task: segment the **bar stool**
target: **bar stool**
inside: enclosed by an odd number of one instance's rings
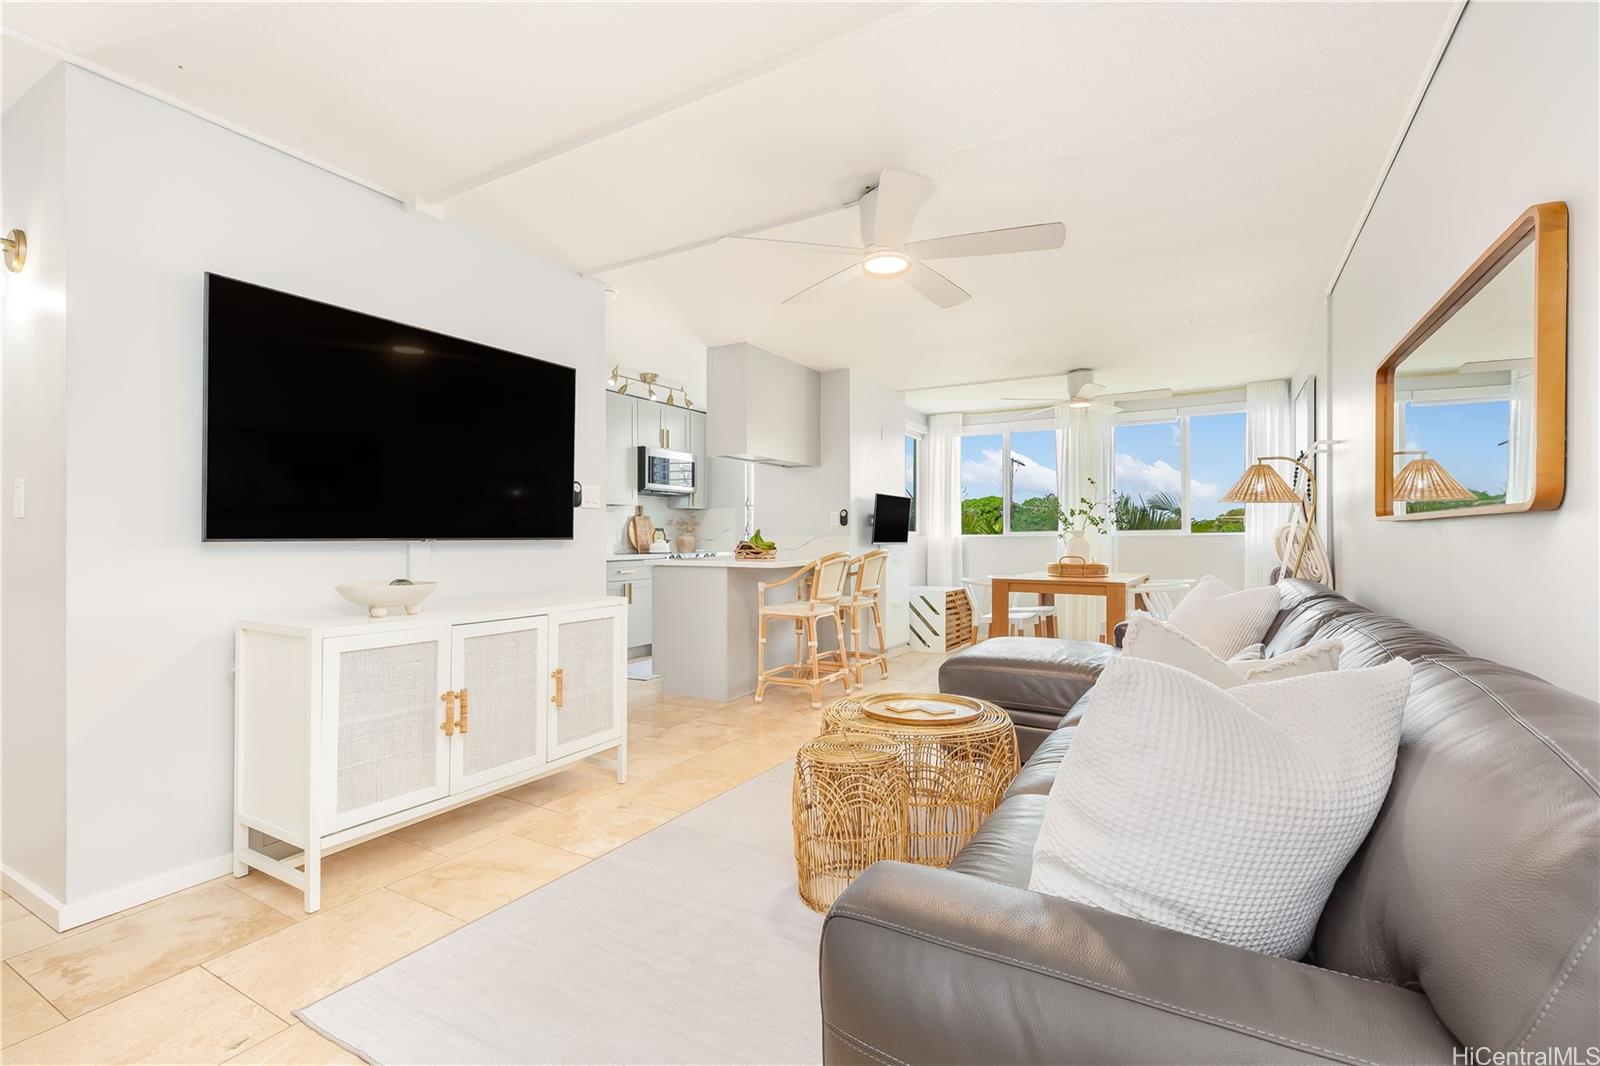
[[[848,627],[852,638],[849,650],[841,643],[840,656],[845,665],[853,669],[857,686],[864,684],[864,669],[875,663],[880,666],[883,678],[888,676],[888,670],[882,600],[888,552],[882,549],[874,549],[853,560],[850,567],[854,577],[853,584],[839,602],[841,628]],[[869,655],[862,644],[861,615],[864,610],[871,612],[877,639],[877,651]]]
[[[814,708],[820,707],[819,688],[829,682],[842,679],[847,694],[851,691],[850,671],[841,658],[819,656],[817,626],[818,620],[827,619],[833,622],[841,649],[845,640],[839,605],[844,595],[850,560],[848,553],[839,552],[826,555],[780,582],[758,584],[758,680],[754,701],[761,702],[767,685],[775,684],[809,688]],[[796,639],[796,662],[767,670],[764,665],[768,623],[774,619],[788,619],[794,624]],[[800,581],[799,596],[795,601],[769,605],[766,601],[766,592]]]

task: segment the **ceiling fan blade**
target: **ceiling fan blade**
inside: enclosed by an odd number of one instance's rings
[[[858,261],[783,300],[784,304],[807,301],[865,276],[861,265]]]
[[[817,252],[854,255],[859,256],[863,253],[864,249],[840,245],[747,236],[727,236],[721,240],[746,242],[772,246],[779,246],[809,252]]]
[[[970,299],[970,294],[940,273],[914,260],[903,279],[914,290],[941,308],[946,309],[953,307]]]
[[[1107,387],[1092,381],[1087,381],[1080,385],[1075,394],[1075,398],[1085,400],[1091,400],[1107,391]]]
[[[863,197],[860,204],[861,233],[864,244],[900,248],[906,244],[915,217],[931,191],[931,183],[925,178],[905,171],[886,169],[881,172],[877,186]]]
[[[1036,402],[1050,404],[1067,402],[1073,397],[1057,397],[1035,396],[1026,397],[1008,396],[999,397],[999,399],[1006,402]]]
[[[977,256],[1056,249],[1064,246],[1065,228],[1063,222],[1052,223],[976,232],[911,242],[905,249],[912,255],[924,259]]]

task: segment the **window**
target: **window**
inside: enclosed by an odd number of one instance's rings
[[[1244,411],[1232,410],[1187,414],[1170,414],[1119,424],[1114,431],[1114,467],[1117,529],[1124,531],[1163,531],[1199,533],[1243,532],[1244,506],[1224,503],[1219,498],[1238,477],[1247,464]]]
[[[908,433],[904,439],[905,461],[905,493],[910,498],[909,519],[909,530],[915,531],[917,527],[919,437]]]
[[[1192,416],[1188,420],[1189,445],[1188,466],[1188,529],[1194,533],[1229,532],[1244,532],[1245,505],[1218,501],[1218,497],[1234,484],[1250,460],[1246,455],[1245,416],[1243,411]]]
[[[1055,532],[1058,527],[1058,513],[1055,429],[1003,425],[998,432],[973,432],[961,438],[961,530],[964,535],[996,535],[1017,532]]]
[[[1401,415],[1406,451],[1422,452],[1441,463],[1450,474],[1476,496],[1474,500],[1410,502],[1403,505],[1403,513],[1415,513],[1506,502],[1509,468],[1510,402],[1507,398],[1451,402],[1411,399],[1404,402]],[[1408,454],[1395,456],[1396,470],[1418,456]]]

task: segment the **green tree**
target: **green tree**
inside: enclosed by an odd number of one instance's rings
[[[1120,530],[1181,530],[1181,502],[1170,493],[1156,492],[1148,496],[1134,497],[1118,495],[1115,502],[1115,525]]]
[[[1013,532],[1032,531],[1041,531],[1054,532],[1058,527],[1059,503],[1054,493],[1012,503],[1011,528]]]
[[[1003,529],[1002,506],[1000,496],[990,495],[982,497],[963,499],[961,506],[961,530],[963,534],[972,535],[1001,534]]]

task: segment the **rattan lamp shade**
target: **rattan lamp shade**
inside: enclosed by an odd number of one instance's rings
[[[1433,501],[1456,501],[1476,499],[1475,495],[1458,481],[1438,462],[1424,455],[1409,462],[1394,476],[1393,500],[1408,502]]]
[[[1300,501],[1300,497],[1278,472],[1264,462],[1258,462],[1248,467],[1241,477],[1228,491],[1220,497],[1220,501],[1256,504],[1273,503],[1296,503]]]

